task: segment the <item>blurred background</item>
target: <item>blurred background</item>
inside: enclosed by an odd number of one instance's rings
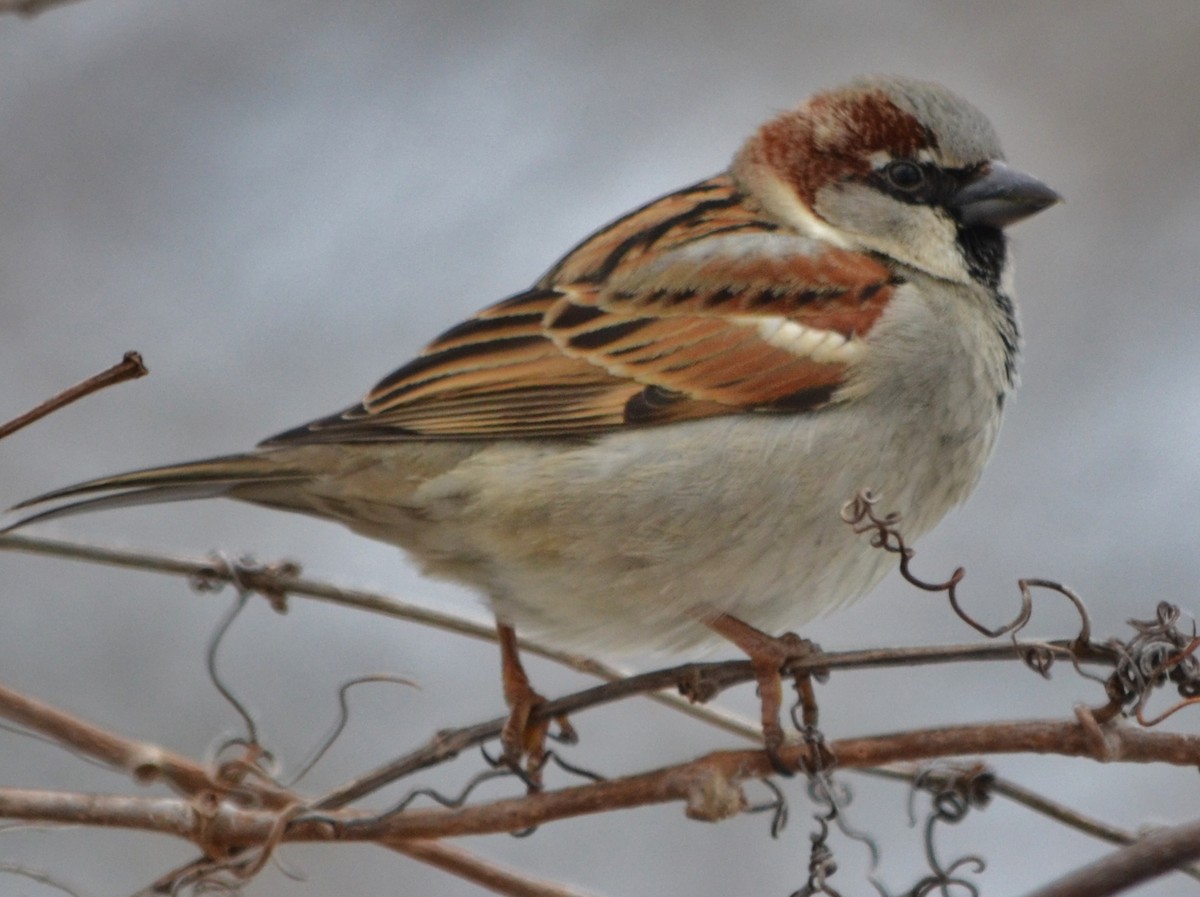
[[[665,3],[541,0],[372,2],[89,0],[0,24],[0,413],[5,420],[137,348],[153,374],[94,396],[0,443],[0,506],[91,475],[242,449],[275,432],[345,406],[439,332],[481,306],[525,287],[581,236],[635,204],[720,170],[753,126],[811,92],[863,72],[897,72],[943,81],[992,117],[1012,162],[1060,190],[1066,203],[1014,229],[1026,349],[1022,385],[989,470],[973,499],[921,543],[917,569],[934,580],[965,564],[967,606],[993,624],[1016,613],[1018,576],[1060,578],[1085,596],[1099,637],[1128,636],[1127,618],[1150,618],[1160,599],[1197,610],[1200,563],[1200,304],[1195,285],[1200,268],[1200,7],[1193,1],[1010,3],[834,0]],[[196,595],[177,579],[10,553],[0,554],[0,681],[130,735],[199,757],[239,724],[204,676],[204,646],[232,595]],[[494,647],[334,607],[294,599],[285,617],[253,601],[220,648],[221,675],[256,713],[266,744],[294,769],[335,720],[337,683],[382,670],[418,679],[420,690],[371,685],[354,694],[351,728],[304,786],[314,794],[421,743],[437,730],[501,713]],[[530,838],[470,838],[465,845],[493,859],[606,895],[789,894],[805,882],[812,806],[791,782],[792,825],[773,841],[763,815],[712,825],[686,821],[678,805],[553,824]],[[213,549],[300,561],[311,574],[485,617],[472,595],[421,578],[397,552],[320,522],[214,502],[113,512],[45,525],[43,534],[199,556]],[[874,674],[840,673],[821,689],[824,732],[832,738],[955,722],[1068,715],[1077,701],[1100,702],[1099,689],[1060,665],[1049,684],[1012,663]],[[1195,771],[1101,765],[1055,758],[996,757],[995,767],[1026,786],[1130,829],[1195,816]],[[87,895],[126,895],[195,853],[185,844],[154,836],[74,830],[0,833],[0,861],[49,871]],[[938,839],[944,861],[975,851],[986,857],[985,894],[1017,894],[1110,849],[998,801]],[[474,887],[383,850],[342,845],[281,850],[288,873],[269,868],[247,888],[251,895],[479,894]],[[609,776],[662,765],[737,742],[641,700],[576,717],[583,740],[570,759]],[[891,578],[864,601],[805,630],[829,649],[972,641],[943,601]],[[927,871],[903,787],[845,776],[856,792],[847,819],[882,842],[881,878],[899,892]],[[125,792],[128,782],[43,744],[0,732],[0,782],[12,786]],[[837,841],[839,891],[866,894],[864,849]],[[1062,602],[1040,598],[1032,632],[1070,637],[1076,622]],[[533,679],[552,697],[587,685],[586,679],[535,661]],[[481,764],[474,755],[420,781],[456,790]],[[1138,893],[1195,894],[1196,882],[1172,875]],[[753,689],[743,687],[723,704],[753,715]],[[40,895],[38,884],[9,878],[0,892]],[[1172,724],[1195,732],[1194,711]]]

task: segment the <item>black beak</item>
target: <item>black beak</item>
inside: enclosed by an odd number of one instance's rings
[[[966,226],[982,226],[1000,229],[1032,215],[1060,201],[1062,197],[1040,181],[997,161],[992,161],[980,176],[959,190],[948,205],[957,212],[959,220]]]

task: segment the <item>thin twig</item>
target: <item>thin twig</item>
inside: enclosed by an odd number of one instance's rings
[[[379,593],[345,587],[299,576],[278,576],[279,565],[268,565],[241,576],[240,581],[265,591],[281,592],[363,610],[431,627],[442,631],[492,643],[497,639],[495,625],[440,611]],[[229,571],[216,569],[211,559],[198,559],[15,534],[1,534],[0,550],[10,550],[193,578],[200,576],[216,579],[232,584],[239,580]],[[722,708],[697,704],[674,692],[658,692],[646,696],[651,700],[726,732],[751,741],[761,738],[760,725]],[[628,670],[581,655],[557,650],[523,637],[518,644],[523,654],[540,657],[607,682],[619,681],[629,676]]]
[[[490,642],[495,642],[495,623],[484,623],[400,600],[380,593],[344,587],[287,573],[287,565],[240,566],[236,571],[209,558],[193,558],[7,533],[0,536],[0,550],[11,550],[119,567],[222,582],[266,594],[297,595],[422,624],[447,632]],[[624,674],[584,657],[554,650],[523,640],[521,650],[603,677],[621,678]]]
[[[1164,733],[1139,732],[1118,726],[1106,726],[1100,739],[1082,722],[1074,724],[1046,723],[995,724],[900,733],[869,739],[849,739],[830,745],[842,769],[959,754],[1016,751],[1080,754],[1114,760],[1158,761],[1200,765],[1200,738]],[[0,715],[129,773],[142,781],[162,778],[189,796],[219,790],[205,768],[153,745],[126,740],[9,690],[0,688]],[[413,770],[427,767],[486,737],[494,737],[503,722],[499,719],[447,734],[422,750],[359,778],[310,804],[315,810],[334,810]],[[659,671],[614,685],[603,685],[548,703],[538,711],[548,716],[589,707],[636,690],[663,675],[668,681],[681,675],[676,671]],[[738,777],[769,775],[762,752],[728,752],[737,759]],[[294,796],[260,782],[241,784],[268,805],[278,807],[295,801]],[[808,749],[804,744],[784,747],[784,760],[800,766]],[[445,833],[433,832],[421,836],[438,837]],[[744,663],[716,666],[737,667]]]
[[[495,641],[495,626],[376,593],[343,587],[295,575],[287,564],[229,566],[206,559],[187,558],[21,535],[0,535],[0,548],[229,583],[273,596],[283,594],[305,597],[377,613],[489,642]],[[618,668],[522,638],[521,650],[604,680],[606,684],[539,706],[534,718],[581,710],[639,693],[747,740],[762,738],[759,726],[720,710],[689,703],[677,690],[679,684],[702,682],[715,693],[755,678],[750,661],[692,663],[633,676]],[[497,737],[505,721],[502,717],[435,736],[428,744],[359,777],[331,793],[319,806],[331,809],[345,805],[404,776],[455,757],[464,750]],[[1019,660],[1011,644],[975,644],[820,653],[794,665],[795,669],[857,669],[973,661]],[[1049,648],[1066,656],[1112,664],[1116,656],[1102,645],[1082,646],[1070,640],[1047,643]]]
[[[997,778],[991,788],[992,793],[1001,795],[1058,822],[1107,842],[1120,845],[1132,845],[1137,843],[1144,835],[1132,833],[1085,815],[1076,810],[1008,780]],[[1200,868],[1195,865],[1178,866],[1177,871],[1200,882]]]
[[[756,677],[752,663],[745,660],[686,664],[629,676],[539,704],[531,713],[530,722],[553,719],[636,695],[654,696],[664,689],[676,689],[681,682],[702,681],[715,694],[731,686],[751,681]],[[341,807],[406,776],[452,759],[464,751],[498,737],[507,717],[497,717],[471,726],[439,732],[423,746],[360,776],[336,789],[318,803],[321,808]],[[1010,645],[953,645],[924,648],[867,650],[823,653],[819,652],[789,665],[789,671],[804,670],[860,669],[893,666],[912,666],[973,660],[1018,660]],[[753,740],[761,740],[761,730],[753,727],[750,731]],[[1055,647],[1065,653],[1068,649],[1063,645]]]
[[[753,678],[746,662],[690,664],[612,683],[624,676],[623,671],[582,658],[527,642],[521,647],[530,652],[609,680],[610,684],[581,692],[539,708],[540,713],[548,716],[568,710],[576,710],[654,688],[673,688],[683,681],[699,678],[719,690],[731,684]],[[370,592],[338,588],[327,583],[302,579],[278,567],[255,569],[248,578],[244,571],[221,573],[217,578],[246,585],[270,595],[295,594],[361,608],[489,641],[493,639],[494,627],[434,611]],[[495,720],[442,736],[415,753],[353,782],[309,806],[315,810],[334,811],[396,777],[454,755],[467,746],[494,737],[503,721]],[[214,577],[214,566],[211,560],[197,561],[17,536],[0,537],[0,547],[69,557],[190,576]],[[1010,659],[1015,656],[1011,645],[969,645],[932,648],[844,652],[816,657],[810,664],[825,668],[858,668],[958,660]],[[1053,643],[1052,650],[1066,656],[1111,664],[1114,656],[1100,645],[1081,645],[1075,640]],[[503,894],[564,895],[572,893],[554,885],[518,878],[517,882],[497,889]],[[690,706],[678,694],[658,693],[651,695],[713,723],[712,709]],[[721,728],[747,738],[759,738],[757,725],[728,716],[717,723]],[[949,749],[929,732],[885,736],[911,748],[910,735],[930,744],[941,743],[925,756],[944,755]],[[470,879],[474,862],[486,869],[490,865],[469,855],[457,859],[450,851],[441,857],[448,865],[460,864],[466,871],[459,873]],[[862,739],[836,743],[834,747],[842,767],[854,767],[855,759],[843,751],[853,751]],[[1078,753],[1096,757],[1097,744],[1096,735],[1084,726]],[[1112,747],[1111,731],[1104,733],[1102,759],[1164,759],[1160,757],[1124,757]],[[409,854],[410,831],[403,834],[387,833],[387,845]],[[1039,810],[1060,819],[1048,802],[1036,795],[1026,804],[1041,803]],[[1194,748],[1173,743],[1172,751],[1188,754],[1187,764],[1195,763]],[[1112,829],[1093,833],[1116,840],[1129,835]],[[596,806],[594,794],[587,802],[594,804],[591,812],[618,808],[602,801]],[[1024,749],[1058,752],[1066,746],[1058,744]],[[965,748],[968,753],[989,752],[987,744]],[[423,837],[460,833],[456,824],[451,831],[426,833]],[[182,790],[189,791],[202,783],[193,777]],[[282,794],[264,802],[266,806],[279,806]],[[353,829],[364,824],[362,817],[354,813]],[[277,816],[271,830],[282,834]],[[288,841],[304,835],[289,830]],[[413,810],[401,816],[411,823]],[[472,807],[460,811],[473,814],[480,808]],[[0,689],[0,711],[4,705],[4,692]],[[435,848],[446,846],[431,842],[421,842]],[[1068,816],[1078,815],[1063,807]],[[347,837],[344,829],[337,837]],[[263,582],[253,581],[257,575]]]
[[[491,643],[497,638],[494,624],[473,620],[379,593],[350,588],[279,571],[289,569],[283,564],[244,566],[235,572],[208,559],[198,559],[15,534],[0,535],[0,550],[12,550],[121,567],[224,582],[272,595],[283,594],[300,596],[380,614]],[[760,726],[720,709],[694,704],[674,690],[685,677],[697,677],[724,687],[754,679],[749,663],[740,661],[685,665],[658,672],[652,689],[643,677],[630,677],[629,671],[584,656],[557,650],[523,637],[519,643],[522,652],[546,659],[610,683],[636,681],[631,691],[640,691],[656,701],[725,731],[753,741],[761,738]],[[974,644],[825,653],[809,658],[806,663],[814,667],[851,669],[966,661],[1019,660],[1011,644]],[[1103,645],[1078,646],[1072,639],[1048,643],[1057,652],[1066,658],[1074,648],[1077,659],[1111,665],[1116,656]]]
[[[34,422],[92,393],[121,382],[145,376],[148,372],[139,353],[131,351],[126,353],[121,362],[67,389],[38,406],[0,426],[0,440]]]
[[[191,796],[208,792],[225,792],[227,788],[216,782],[205,766],[155,744],[125,738],[58,709],[0,685],[0,716],[82,755],[124,772],[141,784],[162,781],[184,795]],[[256,782],[255,796],[258,801],[278,806],[293,798],[284,791]]]
[[[1075,809],[1002,777],[992,775],[987,786],[987,793],[1004,797],[1026,808],[1082,833],[1111,844],[1128,845],[1138,842],[1141,835],[1125,830],[1084,814]],[[928,768],[912,764],[892,764],[887,766],[857,769],[858,773],[870,776],[911,783]],[[1181,866],[1176,870],[1200,882],[1200,866]]]
[[[1025,897],[1108,897],[1172,871],[1179,866],[1200,860],[1200,820],[1155,830],[1140,837],[1135,842],[1028,893]]]
[[[671,802],[686,802],[690,817],[716,819],[745,809],[727,796],[744,781],[771,775],[773,768],[763,750],[717,751],[691,761],[640,774],[453,809],[422,808],[381,816],[359,810],[315,811],[293,818],[284,835],[286,841],[322,841],[345,840],[397,843],[401,841],[514,831],[566,818]],[[1108,727],[1106,744],[1099,757],[1092,735],[1079,722],[1034,720],[969,726],[956,726],[829,742],[828,747],[842,769],[965,754],[1036,753],[1089,757],[1110,762],[1158,762],[1186,766],[1200,765],[1200,737],[1153,732],[1120,726]],[[0,818],[93,824],[173,834],[210,847],[236,848],[260,845],[278,831],[279,811],[222,804],[201,809],[189,800],[1,789]],[[788,745],[779,752],[784,761],[797,767],[812,761],[810,745]],[[721,797],[715,805],[710,803],[712,794]],[[1189,855],[1171,863],[1191,861]]]
[[[711,787],[714,782],[737,783],[770,775],[774,769],[764,751],[718,751],[687,763],[647,773],[455,810],[409,810],[399,816],[378,821],[384,827],[377,833],[385,837],[436,837],[518,830],[563,818],[680,800],[689,801],[717,790]],[[1019,753],[1030,752],[1096,758],[1098,749],[1082,725],[1072,722],[1048,721],[1024,721],[920,730],[863,738],[835,740],[827,745],[842,769],[965,754]],[[1106,761],[1161,762],[1190,766],[1200,763],[1200,737],[1165,734],[1113,726],[1103,754]],[[800,744],[783,747],[780,754],[784,762],[799,769],[812,760],[810,747]]]
[[[389,845],[392,849],[433,866],[456,875],[479,886],[508,897],[587,897],[587,893],[576,889],[534,878],[483,859],[457,846],[435,841],[415,839],[401,843]]]
[[[0,716],[73,750],[126,773],[141,784],[162,779],[184,793],[192,794],[213,786],[208,774],[201,766],[152,744],[142,743],[123,738],[70,714],[0,685]]]
[[[25,878],[37,883],[66,894],[70,897],[81,897],[80,892],[61,881],[55,876],[43,871],[29,868],[16,863],[0,862],[0,875],[13,875]]]
[[[439,841],[414,839],[408,841],[385,844],[386,848],[460,877],[477,885],[508,897],[591,897],[587,893],[520,873],[484,859],[460,847]],[[181,887],[188,883],[196,884],[212,876],[215,864],[206,857],[200,857],[174,868],[160,876],[147,887],[136,893],[133,897],[150,897],[178,893]]]

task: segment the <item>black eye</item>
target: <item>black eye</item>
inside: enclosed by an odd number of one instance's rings
[[[912,192],[920,188],[925,182],[925,174],[921,167],[912,162],[900,160],[889,163],[884,169],[884,173],[890,184],[899,190],[906,192]]]

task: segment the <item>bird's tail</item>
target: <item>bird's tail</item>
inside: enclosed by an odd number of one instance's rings
[[[51,502],[62,502],[55,506],[27,515],[0,529],[2,534],[32,523],[84,512],[163,502],[170,502],[230,495],[240,487],[269,486],[301,481],[311,477],[311,471],[284,463],[269,453],[225,456],[185,463],[139,470],[92,480],[46,493],[19,503],[9,510],[16,511]]]

